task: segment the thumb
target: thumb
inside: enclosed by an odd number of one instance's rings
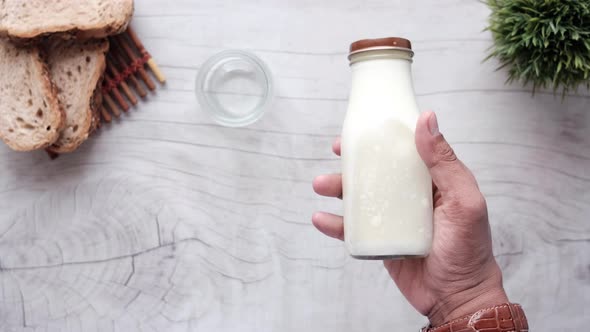
[[[462,162],[458,159],[453,150],[442,134],[440,134],[436,115],[432,112],[424,112],[418,119],[415,135],[416,149],[429,170],[434,183],[441,193],[457,193],[461,196],[472,194],[479,193],[477,183],[473,175]]]

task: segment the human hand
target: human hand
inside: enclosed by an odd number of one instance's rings
[[[436,115],[430,111],[421,115],[418,121],[415,134],[415,139],[418,152],[429,170],[433,180],[434,210],[434,230],[432,250],[427,258],[400,260],[385,260],[384,264],[391,277],[407,300],[422,314],[428,316],[432,325],[436,326],[477,311],[481,309],[508,302],[507,297],[502,285],[502,273],[492,253],[492,241],[485,200],[472,173],[456,156],[453,150],[439,131]],[[316,212],[311,219],[316,228],[328,236],[343,240],[344,236],[343,217],[323,212]],[[319,195],[342,198],[342,178],[340,174],[320,175],[314,179],[313,188]],[[340,141],[336,140],[333,146],[333,152],[340,156]]]

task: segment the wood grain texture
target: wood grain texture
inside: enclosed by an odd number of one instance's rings
[[[313,211],[320,209],[340,212],[340,202],[316,197],[309,185],[314,175],[338,171],[340,162],[330,153],[330,143],[341,129],[350,79],[346,55],[348,43],[359,38],[398,35],[411,38],[415,47],[414,78],[421,108],[437,110],[443,132],[456,148],[458,155],[473,169],[488,200],[496,254],[503,269],[509,297],[525,306],[533,331],[581,331],[590,323],[587,305],[590,299],[590,94],[570,96],[564,103],[544,92],[531,99],[530,89],[504,85],[505,72],[494,72],[495,62],[480,63],[492,41],[484,31],[488,9],[478,1],[324,0],[189,1],[137,0],[134,27],[169,78],[168,85],[103,130],[74,154],[51,161],[42,153],[20,154],[0,145],[0,294],[0,331],[413,331],[426,322],[403,300],[380,263],[350,260],[341,244],[317,233],[309,221]],[[234,129],[215,126],[197,104],[192,87],[199,67],[212,54],[227,48],[252,50],[269,64],[277,85],[272,110],[258,123],[248,128]]]

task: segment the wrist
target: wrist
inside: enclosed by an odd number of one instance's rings
[[[449,296],[443,301],[436,305],[428,316],[431,326],[439,326],[443,324],[476,312],[482,309],[492,307],[509,302],[508,298],[501,284],[499,287],[492,287],[481,290],[469,290]]]
[[[433,327],[432,325],[423,328],[420,332],[441,332],[464,331],[480,331],[499,332],[503,331],[522,332],[528,332],[529,328],[526,315],[521,305],[512,303],[505,303],[483,308],[478,311],[450,321],[441,325]]]

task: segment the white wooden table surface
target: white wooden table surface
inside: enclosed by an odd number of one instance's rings
[[[414,78],[421,108],[437,110],[442,129],[459,154],[474,171],[489,202],[496,254],[504,272],[509,298],[524,305],[534,331],[583,331],[590,322],[590,95],[570,96],[564,103],[549,94],[530,95],[530,89],[504,85],[505,72],[494,72],[496,62],[481,63],[492,40],[483,30],[489,9],[475,0],[414,1],[390,0],[214,0],[192,1],[137,0],[134,26],[169,78],[168,84],[116,124],[105,127],[76,153],[51,162],[44,153],[18,154],[0,145],[0,331],[416,331],[425,321],[403,300],[380,263],[350,260],[341,244],[318,233],[309,222],[312,212],[319,209],[340,212],[340,202],[315,197],[310,184],[314,175],[339,170],[339,161],[330,153],[330,143],[339,133],[349,87],[349,71],[345,53],[350,42],[360,38],[396,35],[410,37],[415,47]],[[249,49],[264,59],[272,69],[277,86],[272,109],[259,123],[244,129],[228,129],[213,124],[195,102],[193,83],[201,62],[223,49]]]

